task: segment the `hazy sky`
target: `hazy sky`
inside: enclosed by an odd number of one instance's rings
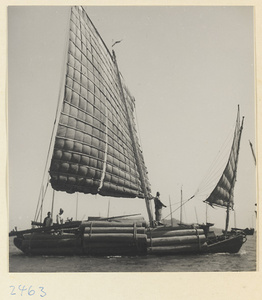
[[[136,99],[136,111],[145,161],[148,169],[153,194],[160,190],[162,201],[169,206],[169,197],[174,210],[179,204],[182,185],[184,201],[194,195],[205,178],[219,151],[228,150],[230,137],[234,127],[238,103],[245,118],[235,193],[236,222],[238,227],[246,227],[254,225],[254,206],[256,199],[255,176],[255,167],[249,144],[249,139],[255,147],[254,90],[254,62],[253,7],[179,7],[85,7],[89,16],[110,50],[113,41],[123,39],[115,48],[119,68],[131,92]],[[8,49],[9,95],[8,99],[9,121],[9,187],[10,229],[17,225],[19,229],[28,228],[34,216],[42,179],[55,113],[61,83],[69,16],[69,7],[8,7]],[[78,219],[96,215],[107,216],[109,197],[79,195]],[[136,199],[124,200],[110,198],[110,215],[118,215],[141,212],[147,218],[146,208],[143,200]],[[205,206],[201,192],[184,207],[183,222],[205,222]],[[55,204],[55,213],[62,206],[66,217],[75,217],[76,213],[75,203],[76,197],[62,193],[57,193],[58,197]],[[208,208],[208,222],[215,222],[217,226],[224,227],[225,219],[225,210]],[[51,194],[50,190],[44,209],[44,213],[50,210]],[[166,207],[162,216],[168,215],[170,211]],[[179,210],[172,215],[179,219]],[[231,226],[234,226],[234,218],[232,213]]]

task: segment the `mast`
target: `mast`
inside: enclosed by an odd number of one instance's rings
[[[241,125],[239,131],[239,136],[237,148],[236,158],[235,160],[237,166],[239,155],[240,143],[243,127],[244,117],[242,117],[242,120]],[[225,231],[225,235],[227,234],[229,222],[230,203],[230,201],[229,200],[228,203],[226,213],[226,220]],[[236,180],[237,169],[236,167],[234,171],[233,182],[237,181]],[[233,183],[230,190],[230,194],[231,196],[233,191],[234,185],[234,184]],[[239,114],[239,109],[238,112]]]
[[[207,223],[208,218],[208,206],[206,202],[206,225],[208,222]]]
[[[77,192],[76,208],[76,215],[75,219],[77,220],[78,204],[78,199],[79,201],[78,196],[79,196]]]
[[[172,211],[171,204],[170,195],[169,197],[169,201],[170,209],[171,223],[172,228],[173,226],[173,222]]]
[[[250,140],[249,141],[249,142],[251,150],[254,160],[255,165],[256,167],[256,157],[253,146]],[[255,212],[254,210],[255,214],[255,217],[257,217],[257,212],[256,207],[257,209],[257,205],[255,202]],[[252,217],[252,228],[253,226],[253,215]]]
[[[180,212],[180,222],[182,225],[182,207],[183,203],[182,205],[183,200],[183,196],[182,185],[181,188],[181,199]]]
[[[196,220],[198,224],[199,222],[198,221],[198,217],[196,207],[194,208],[195,210]]]
[[[108,200],[108,207],[107,218],[109,218],[110,206],[110,200]]]
[[[251,150],[254,160],[255,166],[256,164],[256,157],[254,151],[253,145],[252,144],[250,140],[249,142]]]
[[[150,224],[151,226],[153,223],[153,218],[152,213],[150,208],[148,190],[147,192],[146,182],[143,170],[141,164],[137,147],[135,139],[135,137],[131,123],[131,117],[129,112],[124,94],[123,88],[117,63],[116,56],[114,50],[112,50],[113,56],[113,61],[115,65],[117,76],[118,83],[120,88],[120,96],[125,106],[127,115],[127,121],[128,121],[131,138],[134,150],[134,153],[136,160],[141,181],[141,183],[143,191],[145,197],[145,201],[148,215]]]
[[[51,217],[53,221],[54,219],[53,218],[53,214],[54,202],[55,194],[55,190],[53,190],[52,196],[52,200],[51,213]]]

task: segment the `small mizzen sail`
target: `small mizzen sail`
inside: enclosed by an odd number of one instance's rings
[[[222,175],[219,180],[217,184],[209,196],[204,202],[206,202],[212,206],[226,207],[228,209],[233,209],[234,203],[234,188],[236,180],[237,167],[239,152],[240,142],[243,125],[244,118],[242,118],[242,122],[240,124],[240,113],[238,108],[236,124],[235,128],[233,141],[228,161]]]
[[[134,98],[128,90],[118,69],[114,54],[110,53],[85,11],[80,7],[71,8],[70,29],[63,103],[54,144],[54,149],[50,168],[51,184],[54,190],[70,193],[78,192],[96,194],[100,194],[104,196],[125,197],[131,198],[135,197],[146,198],[150,191],[150,187],[142,153],[139,144],[135,128],[134,113]]]

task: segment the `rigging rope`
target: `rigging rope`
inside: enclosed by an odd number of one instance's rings
[[[226,160],[230,154],[228,151],[232,142],[232,136],[234,135],[234,131],[232,134],[232,129],[231,129],[228,134],[220,150],[216,156],[213,162],[209,168],[206,175],[200,184],[195,195],[200,195],[209,194],[211,189],[215,187],[215,185],[213,182],[218,180],[219,179],[219,175],[222,175],[222,173],[226,165]],[[202,192],[206,191],[206,193]],[[221,163],[223,162],[224,164]]]
[[[165,219],[171,215],[173,213],[179,209],[189,201],[196,196],[194,195],[192,196],[188,199],[181,204],[183,205],[181,205],[177,208],[171,212],[165,217],[162,219]]]
[[[63,64],[61,66],[61,73],[59,93],[58,96],[56,110],[55,115],[55,119],[53,125],[51,136],[50,140],[47,154],[46,161],[43,174],[42,179],[39,195],[37,206],[35,214],[35,221],[38,219],[40,212],[42,208],[44,198],[42,198],[42,203],[39,209],[39,205],[41,197],[41,193],[45,178],[47,170],[47,166],[49,161],[51,147],[54,140],[54,134],[57,122],[60,104],[62,103],[63,97],[62,97],[64,90],[64,85],[66,72],[67,64],[64,64],[68,55],[69,34],[70,32],[70,16],[68,19],[68,24],[69,30],[66,32],[68,32],[65,36],[65,45],[66,45],[62,60]],[[69,15],[71,15],[71,9],[69,9]],[[48,182],[47,184],[46,188],[47,190]],[[46,194],[46,190],[45,189],[45,193],[44,196]]]
[[[46,194],[49,183],[48,181],[46,185],[44,192],[43,189],[41,189],[39,197],[38,204],[39,205],[41,199],[41,206],[39,207],[39,211],[37,206],[37,209],[35,213],[35,216],[34,221],[37,221],[41,212],[43,205],[43,201]],[[42,196],[41,194],[42,191]]]
[[[41,194],[42,186],[44,185],[45,175],[46,177],[47,168],[49,160],[51,147],[53,140],[55,130],[55,126],[57,121],[57,117],[60,97],[58,99],[58,100],[56,112],[55,118],[52,130],[51,137],[49,144],[46,160],[43,175],[40,190],[38,203],[37,206],[37,210],[38,208]],[[40,210],[37,216],[37,219],[39,216]],[[61,97],[61,92],[60,90],[59,97],[60,95]],[[36,213],[37,215],[37,211],[36,209]],[[42,204],[41,207],[39,208],[42,208]],[[37,220],[36,218],[35,222]]]

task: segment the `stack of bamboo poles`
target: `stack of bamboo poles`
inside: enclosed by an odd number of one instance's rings
[[[101,221],[93,221],[89,222],[83,222],[80,227],[80,230],[83,232],[82,239],[83,254],[120,255],[133,255],[146,253],[147,245],[147,237],[145,227],[140,223],[128,223]]]
[[[147,242],[148,247],[146,252],[153,254],[158,254],[193,253],[197,253],[203,251],[206,246],[206,237],[203,230],[195,228],[189,229],[174,228],[174,230],[168,230],[164,227],[158,228],[149,230],[147,234],[148,237]]]

